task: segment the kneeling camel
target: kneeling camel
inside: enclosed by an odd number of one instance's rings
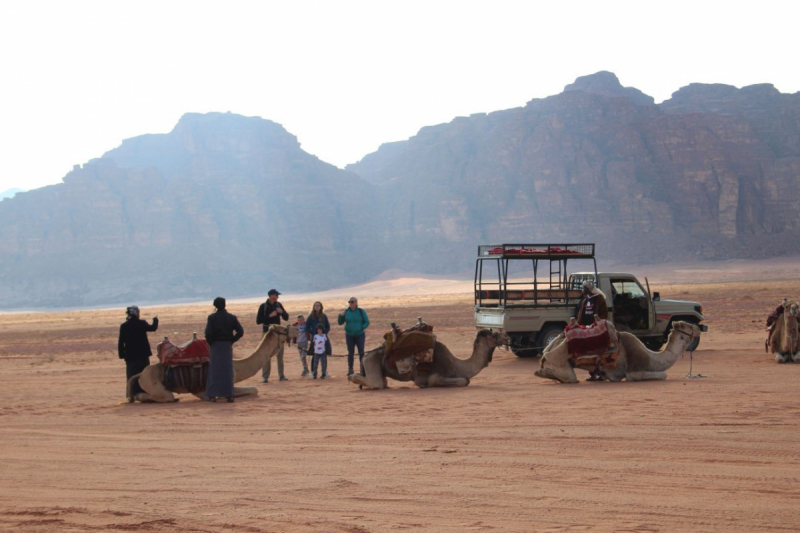
[[[176,387],[168,389],[165,384],[166,374],[166,367],[160,363],[156,363],[147,367],[144,371],[130,378],[127,387],[127,396],[129,401],[165,403],[178,401],[176,393],[190,393],[197,397],[202,399],[203,394]],[[263,366],[267,359],[277,354],[282,343],[287,343],[292,339],[297,337],[299,333],[296,327],[272,325],[262,339],[255,351],[247,359],[233,359],[234,375],[234,382],[238,383],[255,375]],[[258,394],[258,387],[234,387],[234,396],[238,397]],[[133,393],[136,382],[144,392]]]

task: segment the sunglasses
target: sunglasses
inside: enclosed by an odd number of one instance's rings
[[[347,303],[357,303],[357,301],[355,300],[351,300]]]

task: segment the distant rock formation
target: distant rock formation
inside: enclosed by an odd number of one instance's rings
[[[479,242],[597,242],[600,256],[630,262],[658,262],[694,258],[752,258],[797,253],[800,237],[800,94],[782,94],[769,84],[744,87],[691,84],[660,105],[636,89],[623,87],[612,73],[604,72],[579,78],[559,95],[530,101],[525,107],[453,119],[450,123],[424,127],[410,140],[388,144],[342,171],[301,150],[296,138],[272,121],[219,113],[185,115],[170,134],[139,136],[70,172],[61,183],[0,202],[0,276],[0,308],[83,306],[262,294],[273,285],[288,290],[312,290],[364,281],[388,269],[440,274],[470,272]]]
[[[26,192],[22,189],[16,188],[11,188],[1,192],[0,193],[0,201],[7,198],[12,198],[17,194],[22,192]]]

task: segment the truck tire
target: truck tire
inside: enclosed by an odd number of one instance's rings
[[[547,326],[541,330],[538,336],[538,345],[542,347],[542,350],[549,345],[550,342],[562,333],[564,332],[564,326],[558,326],[550,325],[552,326]]]

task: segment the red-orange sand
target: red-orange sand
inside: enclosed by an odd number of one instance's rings
[[[152,532],[285,532],[498,531],[751,532],[800,530],[800,365],[778,366],[763,348],[765,314],[785,296],[800,298],[800,280],[652,286],[664,296],[700,300],[705,306],[709,327],[694,357],[694,370],[709,377],[688,381],[689,355],[677,362],[665,382],[556,384],[533,377],[539,359],[519,359],[505,350],[467,388],[422,390],[392,381],[389,391],[360,391],[345,380],[346,360],[334,356],[330,381],[302,379],[296,350],[286,351],[288,382],[262,385],[256,376],[246,384],[259,386],[260,395],[228,404],[209,404],[186,395],[173,405],[124,404],[124,364],[116,357],[116,338],[123,310],[0,315],[0,530],[29,532],[139,531]],[[361,297],[373,323],[366,345],[373,348],[391,320],[407,326],[421,315],[458,356],[468,356],[474,335],[471,300],[467,292],[435,294],[435,284],[425,293]],[[202,329],[210,305],[143,308],[143,318],[160,315],[161,329],[150,337],[153,347],[164,333],[181,342]],[[259,339],[254,302],[231,305],[247,331],[234,356],[248,355]],[[311,300],[284,302],[291,315],[309,311]],[[335,355],[344,353],[343,335],[338,327],[332,334]],[[325,302],[332,319],[345,302],[344,296]]]

